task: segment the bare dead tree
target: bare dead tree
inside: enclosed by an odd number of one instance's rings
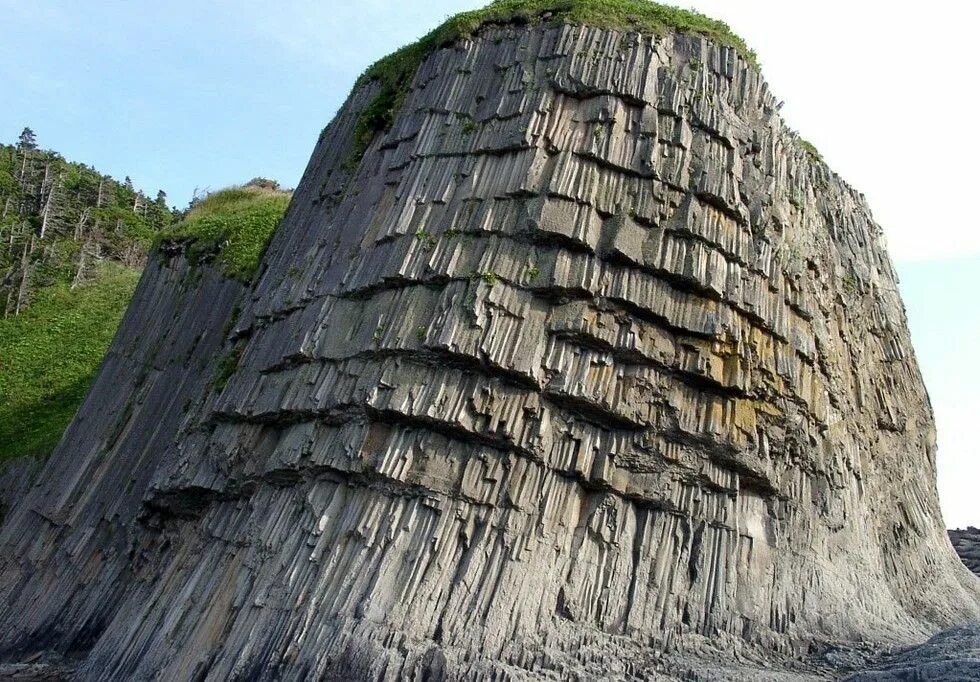
[[[71,285],[70,284],[70,289],[74,290],[83,280],[84,274],[86,256],[86,252],[90,242],[86,240],[81,247],[76,272]]]
[[[27,301],[29,293],[29,284],[31,272],[31,266],[29,257],[33,251],[34,237],[32,234],[30,241],[30,248],[26,241],[22,250],[21,261],[21,279],[18,291],[14,314],[19,315]]]
[[[83,234],[85,225],[89,218],[90,214],[90,207],[85,207],[80,215],[74,231],[74,238],[76,241],[81,239]]]
[[[43,203],[42,222],[39,235],[41,239],[44,239],[48,227],[55,194],[55,188],[52,182],[47,189],[46,196]],[[45,183],[47,183],[48,170],[46,168],[46,176]],[[44,185],[42,185],[42,194],[44,191]]]

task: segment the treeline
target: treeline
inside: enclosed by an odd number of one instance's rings
[[[35,293],[50,285],[65,284],[75,288],[97,274],[101,263],[112,261],[130,267],[142,267],[157,232],[173,224],[180,215],[168,207],[166,194],[162,190],[152,199],[134,188],[128,176],[122,183],[86,165],[67,161],[57,152],[39,149],[34,132],[25,127],[16,145],[0,145],[0,303],[4,317],[19,314],[26,309]]]

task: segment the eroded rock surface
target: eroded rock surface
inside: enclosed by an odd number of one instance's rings
[[[971,682],[980,679],[980,621],[944,631],[931,638],[925,643],[897,653],[885,659],[882,663],[847,678],[848,682]]]
[[[75,658],[83,679],[628,679],[824,679],[833,673],[814,659],[831,645],[911,644],[980,614],[980,587],[951,550],[937,506],[933,420],[911,346],[891,264],[865,200],[800,145],[757,70],[730,50],[684,35],[655,38],[593,27],[495,27],[432,54],[423,62],[393,126],[352,164],[354,122],[378,92],[376,83],[358,88],[323,134],[252,290],[162,253],[150,265],[97,384],[46,470],[2,528],[0,642],[9,661],[44,650]]]
[[[963,562],[971,571],[980,576],[980,529],[970,527],[966,529],[950,530],[949,535],[953,546]]]
[[[41,463],[33,458],[25,457],[0,464],[0,524],[9,511],[19,503],[31,486],[41,467]]]

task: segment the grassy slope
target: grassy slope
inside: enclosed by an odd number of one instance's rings
[[[702,35],[719,44],[734,47],[750,64],[757,65],[755,53],[724,23],[694,12],[643,0],[497,0],[484,8],[455,15],[418,41],[403,48],[373,64],[359,80],[358,85],[374,80],[380,81],[381,89],[373,102],[362,114],[356,126],[354,158],[360,158],[376,133],[389,128],[419,65],[430,52],[476,33],[485,24],[507,24],[566,23],[627,30],[648,34],[661,35],[671,32]]]
[[[23,455],[46,456],[57,444],[87,392],[139,280],[140,272],[108,261],[93,280],[73,290],[63,283],[40,289],[28,309],[19,316],[0,320],[0,462]],[[180,224],[160,234],[162,240],[187,241],[190,258],[213,259],[227,276],[248,280],[254,272],[268,242],[282,218],[290,197],[288,193],[253,187],[222,189],[197,203]]]
[[[181,223],[160,235],[164,241],[188,241],[188,256],[193,261],[205,260],[213,257],[226,276],[248,281],[257,268],[268,242],[281,221],[291,196],[285,192],[247,186],[230,188],[213,193],[196,204]]]
[[[46,455],[55,447],[86,393],[123,315],[139,278],[139,270],[107,262],[95,279],[73,290],[63,283],[40,291],[29,308],[19,316],[0,320],[0,461],[24,455]]]

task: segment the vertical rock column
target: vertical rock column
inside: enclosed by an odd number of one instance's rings
[[[82,672],[92,678],[404,677],[502,675],[517,670],[587,675],[642,672],[661,648],[796,657],[829,640],[909,642],[980,611],[977,583],[957,561],[944,534],[936,498],[933,420],[911,347],[892,267],[866,204],[787,129],[761,76],[731,49],[686,36],[653,37],[584,27],[491,28],[426,57],[390,130],[376,136],[361,158],[353,156],[355,120],[379,92],[377,83],[359,87],[323,135],[227,343],[241,358],[227,384],[201,386],[174,438],[155,440],[152,479],[142,490],[132,546],[152,549],[152,562],[113,554],[118,571],[139,566],[136,580],[68,584],[78,599],[107,601]],[[78,628],[79,618],[42,600],[44,616],[64,629]],[[38,633],[9,621],[28,647]],[[82,566],[89,549],[68,560]]]

